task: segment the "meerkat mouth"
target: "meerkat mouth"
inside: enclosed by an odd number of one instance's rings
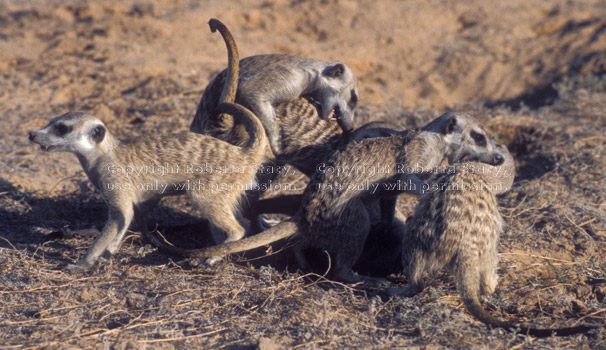
[[[57,146],[50,146],[40,145],[40,148],[42,151],[49,152],[57,148]]]
[[[332,121],[334,117],[334,109],[326,116],[326,120],[328,121]]]
[[[334,107],[333,108],[330,112],[326,117],[326,120],[329,121],[338,121],[341,117],[342,119],[342,114],[339,106],[338,105]]]
[[[480,155],[477,155],[466,153],[458,159],[455,163],[470,162],[481,162],[489,165],[496,166],[501,165],[504,161],[504,157],[498,154],[488,157]]]
[[[476,162],[480,161],[480,160],[479,156],[473,154],[467,153],[465,153],[457,159],[452,162],[456,163],[471,162]]]
[[[474,157],[470,154],[463,154],[458,160],[458,162],[472,161],[477,160],[477,157]]]

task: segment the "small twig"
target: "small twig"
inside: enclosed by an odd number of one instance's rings
[[[5,238],[0,236],[0,240],[1,239],[7,242],[13,249],[17,251],[17,249],[9,240]]]
[[[300,344],[293,347],[290,349],[295,349],[303,347],[307,347],[312,344],[316,344],[324,342],[327,342],[327,340],[316,340],[309,342]]]
[[[593,240],[595,240],[595,238],[587,232],[587,231],[570,219],[566,213],[563,213],[563,216],[574,226],[587,236],[591,238]]]
[[[508,215],[503,215],[508,218],[512,218],[513,217],[513,213],[525,202],[528,196],[527,193],[518,204],[516,207],[509,209],[506,210],[510,212],[510,214]]]
[[[539,309],[541,313],[544,313],[544,311],[542,307],[541,301],[540,294],[537,294],[537,300]]]
[[[584,319],[603,312],[606,313],[606,308],[604,308],[599,310],[598,310],[582,317],[577,320],[573,325],[573,327],[577,325]]]
[[[187,336],[176,337],[170,338],[159,339],[139,340],[136,342],[143,343],[156,343],[173,341],[190,339],[207,336],[215,334],[224,331],[228,329],[227,327],[223,327],[215,330],[204,333]]]
[[[136,316],[126,310],[116,310],[118,311],[111,312],[101,317],[98,321],[100,322],[109,317],[116,314],[126,314],[132,317],[132,318],[136,318]]]
[[[377,310],[374,314],[374,315],[372,316],[376,318],[378,314],[390,304],[392,303],[394,298],[389,298],[389,300],[382,305]]]
[[[69,179],[78,177],[80,175],[70,175],[72,176],[65,177],[61,179],[54,185],[53,186],[50,190],[48,192],[50,196],[54,190],[58,185],[64,181]]]
[[[509,348],[508,350],[514,350],[519,348],[525,345],[525,343],[523,342],[521,343],[516,345]]]

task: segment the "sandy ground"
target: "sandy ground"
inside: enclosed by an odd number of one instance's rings
[[[81,256],[93,237],[70,236],[67,229],[102,227],[106,209],[71,154],[44,154],[28,142],[27,131],[43,127],[51,117],[73,110],[85,110],[99,116],[119,138],[188,129],[204,87],[225,66],[226,54],[221,37],[208,31],[207,20],[214,16],[227,24],[237,40],[241,57],[263,53],[286,53],[348,63],[358,76],[360,96],[359,122],[384,119],[405,127],[417,126],[448,109],[465,109],[478,116],[492,133],[515,154],[518,173],[513,190],[500,199],[508,227],[500,242],[500,289],[486,301],[489,309],[500,317],[539,323],[542,327],[572,325],[581,320],[604,324],[606,317],[606,147],[606,3],[602,1],[549,1],[533,0],[448,2],[444,1],[308,1],[286,0],[246,1],[0,1],[0,256],[0,321],[4,347],[17,348],[43,347],[178,348],[185,346],[238,349],[319,348],[558,348],[591,349],[606,348],[605,329],[574,337],[538,340],[484,327],[465,312],[451,279],[445,273],[419,296],[410,300],[390,299],[380,293],[309,280],[280,267],[234,259],[214,268],[191,266],[189,262],[174,261],[143,246],[138,234],[131,234],[112,263],[83,276],[64,273],[63,267]],[[178,236],[197,230],[195,217],[185,199],[173,199],[154,214],[167,230]],[[416,201],[402,196],[399,209],[409,215]]]

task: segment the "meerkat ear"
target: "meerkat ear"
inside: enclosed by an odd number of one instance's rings
[[[450,117],[446,122],[443,131],[444,134],[448,134],[452,133],[457,125],[457,121],[456,117]]]
[[[104,139],[106,131],[105,127],[101,125],[99,125],[95,127],[91,133],[91,136],[93,140],[97,143],[100,143]]]
[[[345,67],[342,63],[338,63],[325,69],[325,70],[323,74],[328,77],[335,78],[339,77],[343,75],[345,71]]]

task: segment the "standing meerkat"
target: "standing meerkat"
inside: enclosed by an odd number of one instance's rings
[[[43,150],[51,152],[71,152],[75,154],[92,183],[100,190],[109,208],[109,218],[104,228],[88,251],[85,257],[69,269],[84,270],[95,264],[102,255],[111,255],[116,252],[125,233],[134,217],[143,224],[137,207],[151,208],[164,196],[186,192],[203,215],[215,227],[227,235],[226,242],[241,239],[247,229],[238,222],[240,202],[246,190],[255,183],[257,168],[265,159],[268,143],[263,126],[257,117],[246,108],[234,103],[238,71],[235,44],[227,29],[218,21],[212,19],[209,23],[212,31],[219,30],[224,38],[231,58],[236,58],[229,63],[227,75],[231,78],[223,90],[216,112],[236,117],[245,127],[249,135],[247,144],[242,147],[233,145],[210,136],[187,132],[170,135],[154,135],[123,142],[116,140],[98,118],[84,112],[71,112],[55,118],[43,129],[30,132],[29,139],[40,145]]]
[[[163,250],[171,254],[189,257],[212,257],[252,249],[294,235],[303,248],[325,250],[330,254],[332,265],[330,273],[336,279],[350,283],[364,281],[375,284],[376,279],[357,275],[351,270],[362,252],[371,225],[368,205],[390,195],[407,191],[420,191],[421,179],[427,170],[439,166],[445,157],[452,163],[464,160],[478,160],[492,164],[501,164],[503,157],[488,139],[484,130],[476,119],[463,112],[449,112],[436,119],[420,130],[409,130],[387,137],[373,138],[351,143],[343,150],[334,154],[326,163],[321,165],[310,181],[303,194],[299,211],[291,218],[255,236],[236,242],[201,249],[185,250],[164,244],[155,237],[150,238]],[[302,254],[297,253],[302,266],[306,266]]]
[[[102,255],[111,255],[117,251],[121,241],[135,214],[136,206],[148,207],[155,204],[162,197],[186,192],[204,218],[221,231],[227,234],[226,243],[243,237],[246,229],[237,220],[239,203],[246,188],[254,185],[257,168],[253,165],[261,164],[266,141],[264,130],[257,118],[245,108],[235,104],[221,103],[217,111],[250,120],[251,142],[245,147],[236,146],[209,136],[187,132],[178,134],[146,136],[129,141],[117,141],[100,120],[89,114],[81,112],[70,112],[55,118],[43,129],[30,132],[30,140],[40,145],[43,150],[50,152],[72,152],[76,155],[90,180],[101,193],[108,206],[109,218],[104,228],[86,254],[77,264],[67,267],[74,270],[84,270],[94,265]]]
[[[508,330],[520,328],[521,333],[535,336],[566,335],[587,331],[592,328],[587,326],[553,329],[536,329],[501,321],[489,314],[480,304],[480,295],[494,292],[498,277],[496,271],[498,259],[497,247],[499,235],[503,231],[504,221],[499,213],[496,195],[506,192],[511,188],[515,174],[514,159],[504,146],[498,145],[505,157],[504,161],[499,167],[477,162],[462,163],[436,171],[427,183],[429,190],[422,196],[413,216],[408,218],[402,244],[402,265],[408,278],[408,285],[404,288],[389,288],[389,295],[412,296],[423,290],[425,275],[431,276],[444,267],[449,265],[454,273],[456,287],[459,292],[468,311],[478,319],[488,325]]]

